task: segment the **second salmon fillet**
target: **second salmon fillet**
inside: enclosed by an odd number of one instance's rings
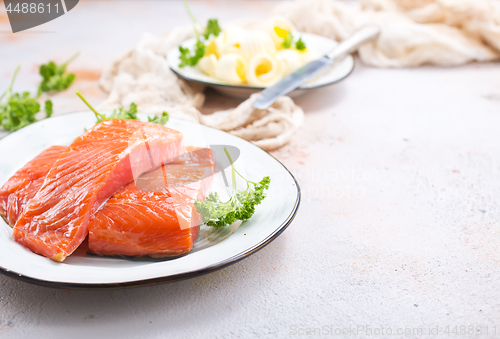
[[[169,257],[182,255],[191,251],[198,236],[201,220],[194,205],[195,200],[204,200],[212,179],[214,168],[210,151],[206,149],[187,148],[190,152],[175,159],[169,164],[163,164],[158,168],[143,175],[135,182],[128,184],[107,201],[106,205],[96,213],[89,223],[89,251],[95,254],[104,255],[113,255],[163,257]]]
[[[62,261],[78,247],[88,234],[88,226],[89,220],[103,203],[123,186],[133,181],[135,176],[184,153],[181,133],[163,126],[132,120],[122,120],[116,119],[103,122],[88,130],[74,141],[61,155],[52,167],[39,191],[24,209],[14,228],[13,236],[15,240],[32,251],[56,261]]]

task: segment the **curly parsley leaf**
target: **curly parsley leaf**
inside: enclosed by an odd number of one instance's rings
[[[195,44],[193,52],[188,48],[183,47],[179,45],[179,50],[181,54],[179,58],[181,62],[180,61],[179,67],[191,66],[195,66],[198,62],[205,54],[205,45],[199,40],[197,40],[196,44]]]
[[[114,110],[111,114],[107,115],[97,112],[88,102],[81,94],[78,90],[76,93],[80,98],[94,113],[97,119],[96,124],[98,124],[106,120],[118,119],[122,119],[139,120],[137,114],[138,112],[136,103],[131,103],[129,109],[127,110],[123,107]],[[148,117],[148,122],[157,124],[161,125],[165,125],[169,120],[169,116],[167,112],[163,112],[162,116],[156,116],[153,118]]]
[[[131,103],[129,109],[127,110],[123,107],[113,110],[113,112],[109,115],[105,117],[105,120],[118,119],[124,119],[139,120],[137,116],[137,106],[135,103]]]
[[[184,0],[184,4],[192,23],[195,34],[196,39],[196,43],[192,50],[186,47],[180,46],[179,47],[180,56],[179,57],[180,60],[179,67],[191,66],[192,67],[196,65],[200,59],[204,56],[206,51],[206,47],[203,41],[201,40],[197,25],[201,26],[196,19],[192,13],[186,0]],[[211,35],[218,36],[222,30],[221,29],[217,19],[209,19],[205,28],[205,32],[202,36],[206,41]]]
[[[169,118],[169,114],[167,112],[163,112],[161,116],[156,116],[153,118],[148,117],[148,122],[153,123],[159,124],[160,125],[164,125],[168,122]]]
[[[53,113],[53,104],[51,100],[46,100],[44,106],[45,113],[47,118],[51,117]]]
[[[78,90],[76,93],[85,104],[93,111],[95,115],[97,120],[96,125],[106,120],[117,119],[124,119],[139,120],[137,116],[137,107],[135,103],[131,103],[129,109],[127,110],[122,107],[118,109],[113,110],[113,112],[107,116],[104,114],[97,112],[88,102],[81,94]]]
[[[306,49],[306,46],[302,39],[303,38],[298,38],[300,39],[296,41],[295,46],[297,50],[302,51]]]
[[[212,35],[216,37],[222,32],[221,27],[220,27],[217,19],[209,19],[207,23],[204,35],[205,39],[207,39]]]
[[[226,202],[222,202],[216,192],[211,192],[204,201],[196,200],[195,206],[203,221],[206,225],[218,228],[233,224],[237,220],[245,221],[251,218],[255,212],[255,207],[261,203],[266,196],[265,192],[268,188],[270,183],[270,178],[267,176],[257,183],[245,179],[235,168],[232,160],[226,148],[224,149],[232,167],[232,191],[231,198]],[[236,190],[236,174],[245,180],[247,184],[246,190]]]
[[[291,48],[294,44],[297,50],[302,51],[306,49],[306,45],[304,41],[300,38],[296,41],[294,43],[294,38],[292,32],[288,30],[286,35],[283,39],[282,46],[287,49]],[[280,29],[283,31],[285,30]]]
[[[16,131],[37,121],[36,115],[40,110],[40,105],[37,101],[29,92],[17,93],[12,93],[12,89],[15,79],[20,68],[18,65],[8,88],[0,98],[0,124],[6,131]],[[52,115],[52,102],[48,99],[45,103],[45,117],[47,118]]]
[[[31,97],[29,92],[22,93],[16,93],[11,95],[5,105],[0,106],[1,123],[4,129],[10,131],[15,131],[36,122],[35,114],[40,111],[40,104],[35,99]]]
[[[293,33],[292,35],[291,31],[288,31],[287,35],[284,39],[282,45],[283,47],[288,49],[289,48],[292,46],[293,40]]]
[[[191,62],[190,63],[191,57],[191,53],[189,49],[182,46],[179,46],[179,50],[180,54],[179,58],[181,62],[180,61],[179,67],[182,67],[189,66]]]
[[[54,91],[61,91],[66,89],[72,84],[76,77],[73,73],[65,74],[67,65],[75,59],[79,54],[78,52],[71,58],[63,64],[59,66],[52,61],[50,61],[46,64],[42,64],[40,67],[39,72],[42,77],[42,81],[38,88],[38,92],[37,96],[40,96],[43,92]]]

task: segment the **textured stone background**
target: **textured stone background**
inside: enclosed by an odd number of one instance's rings
[[[428,67],[408,70],[384,70],[365,67],[358,62],[352,75],[341,83],[296,99],[306,112],[305,125],[289,145],[274,153],[296,176],[303,190],[302,203],[295,221],[278,239],[256,254],[230,267],[196,279],[151,287],[112,291],[66,291],[35,286],[0,276],[0,338],[63,338],[116,337],[122,338],[299,337],[308,328],[340,329],[361,326],[387,330],[422,328],[425,338],[438,325],[442,336],[446,326],[482,326],[481,338],[500,337],[500,181],[500,67],[496,64],[477,64],[448,69]],[[70,67],[80,78],[70,90],[54,97],[56,112],[61,113],[85,108],[73,93],[77,88],[95,103],[106,96],[95,84],[104,65],[136,43],[144,31],[159,33],[188,20],[179,1],[82,1],[67,15],[25,33],[10,34],[3,4],[0,11],[0,88],[5,88],[11,73],[20,61],[24,65],[15,89],[35,89],[38,82],[37,66],[51,58],[62,62],[78,50],[82,54]],[[276,2],[238,1],[191,1],[193,10],[200,20],[213,16],[224,20],[267,14]],[[234,106],[235,102],[210,92],[205,110]]]

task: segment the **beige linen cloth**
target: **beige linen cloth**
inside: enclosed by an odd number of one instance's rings
[[[426,64],[445,66],[455,66],[474,61],[489,61],[500,59],[500,4],[498,0],[366,0],[346,2],[337,0],[297,0],[293,2],[278,5],[274,13],[289,19],[299,31],[318,34],[337,40],[345,39],[358,28],[367,24],[376,24],[382,28],[379,38],[359,48],[360,59],[366,64],[377,67],[414,67]],[[204,101],[203,87],[193,86],[177,78],[169,68],[165,59],[169,50],[193,35],[191,27],[180,27],[159,38],[146,33],[135,48],[113,62],[100,78],[100,85],[110,94],[100,108],[110,109],[136,102],[141,113],[156,114],[167,111],[173,116],[198,121],[206,125],[221,129],[250,141],[266,150],[273,150],[287,143],[303,122],[304,112],[288,97],[283,97],[267,110],[256,110],[252,108],[253,96],[235,108],[203,116],[191,107],[201,108]]]
[[[489,61],[498,59],[500,55],[500,4],[498,0],[363,0],[349,4],[344,2],[331,0],[298,0],[293,3],[280,6],[277,11],[294,23],[298,30],[318,34],[337,40],[345,39],[358,27],[368,24],[375,24],[381,27],[381,34],[375,41],[366,44],[359,49],[359,56],[364,63],[377,67],[412,67],[428,64],[447,66],[461,65],[473,61]]]
[[[209,115],[202,115],[198,110],[203,104],[204,100],[203,87],[192,86],[180,79],[170,70],[165,58],[169,50],[193,35],[191,27],[181,27],[162,37],[155,37],[146,33],[136,47],[115,61],[103,74],[100,80],[100,85],[109,93],[109,97],[98,107],[102,109],[112,109],[122,106],[126,107],[132,102],[136,103],[140,112],[148,114],[161,114],[164,110],[173,116],[197,122],[226,131],[249,141],[266,150],[272,150],[280,147],[289,141],[295,131],[302,125],[304,116],[303,110],[294,103],[291,98],[285,96],[276,101],[272,106],[265,110],[253,109],[252,103],[258,95],[254,95],[233,109],[216,112]]]

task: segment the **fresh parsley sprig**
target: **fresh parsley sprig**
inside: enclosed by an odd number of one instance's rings
[[[300,39],[296,41],[295,45],[296,49],[301,51],[306,49],[306,45],[303,41],[302,38],[298,38]]]
[[[167,112],[163,112],[161,116],[156,116],[152,118],[150,117],[148,117],[148,122],[157,124],[162,125],[166,125],[169,119],[169,115]]]
[[[17,93],[12,92],[13,85],[21,66],[19,65],[16,69],[12,78],[9,86],[0,98],[0,124],[6,131],[16,131],[37,121],[36,115],[40,110],[40,105],[36,100],[29,92]],[[51,116],[53,112],[53,106],[52,101],[46,100],[44,105],[45,117],[47,118]]]
[[[266,196],[265,190],[269,188],[270,178],[267,176],[257,183],[248,180],[241,175],[236,169],[231,157],[226,148],[223,148],[230,162],[232,171],[232,189],[231,198],[226,202],[221,202],[216,192],[211,192],[204,201],[196,200],[195,206],[203,221],[206,225],[218,228],[233,224],[237,220],[245,221],[251,218],[255,212],[255,207],[261,203]],[[236,174],[245,180],[247,185],[246,190],[237,190],[236,183]]]
[[[294,44],[297,50],[302,51],[306,49],[306,46],[304,42],[301,38],[294,42],[294,38],[292,32],[286,30],[279,27],[274,27],[275,31],[277,35],[281,38],[283,38],[282,46],[287,49],[291,48]]]
[[[288,31],[286,36],[283,41],[282,46],[285,48],[291,48],[293,41],[293,33],[292,35],[291,31]]]
[[[211,34],[212,35],[216,37],[220,34],[222,30],[221,27],[220,27],[217,19],[209,19],[206,26],[204,36],[205,39],[208,40]]]
[[[135,103],[131,103],[129,109],[127,110],[123,107],[114,110],[111,114],[107,115],[97,112],[88,102],[81,94],[78,90],[76,93],[85,104],[93,111],[95,115],[97,120],[96,124],[100,123],[106,120],[117,119],[123,119],[140,120],[137,116],[137,106]],[[155,124],[164,125],[168,122],[169,116],[167,112],[163,112],[162,116],[156,116],[153,118],[148,117],[148,122],[155,123]]]
[[[100,123],[105,120],[109,120],[106,116],[106,115],[100,113],[95,110],[81,94],[78,90],[76,93],[77,97],[78,95],[82,101],[93,111],[95,115],[97,120],[96,124]]]
[[[205,46],[203,42],[199,40],[198,39],[194,47],[193,51],[192,51],[188,48],[180,46],[179,45],[179,50],[181,54],[179,58],[181,62],[180,61],[179,67],[191,66],[191,67],[195,66],[198,62],[205,54]]]
[[[105,120],[116,119],[125,119],[138,120],[137,113],[137,107],[135,103],[131,103],[128,110],[127,110],[123,107],[113,110],[113,112],[108,116],[107,116]]]
[[[292,45],[295,45],[295,48],[300,51],[305,50],[306,48],[306,46],[302,38],[300,38],[296,41],[294,43],[294,38],[292,32],[290,31],[288,31],[287,35],[284,39],[283,43],[282,44],[284,48],[288,49],[292,47]]]
[[[50,61],[46,64],[42,64],[40,67],[39,72],[42,77],[42,81],[38,88],[38,98],[43,92],[54,91],[61,91],[66,89],[72,84],[76,77],[74,73],[66,74],[66,68],[72,61],[78,57],[79,53],[77,53],[63,64],[59,66],[52,61]]]
[[[192,23],[193,27],[195,33],[196,43],[192,50],[183,46],[179,46],[180,56],[180,62],[179,67],[191,66],[192,67],[196,65],[201,58],[205,55],[206,47],[200,36],[202,36],[205,40],[209,39],[210,35],[217,37],[220,33],[222,31],[220,27],[217,19],[209,19],[205,28],[203,36],[200,34],[197,27],[198,22],[192,13],[188,4],[186,0],[184,0],[184,4]]]

